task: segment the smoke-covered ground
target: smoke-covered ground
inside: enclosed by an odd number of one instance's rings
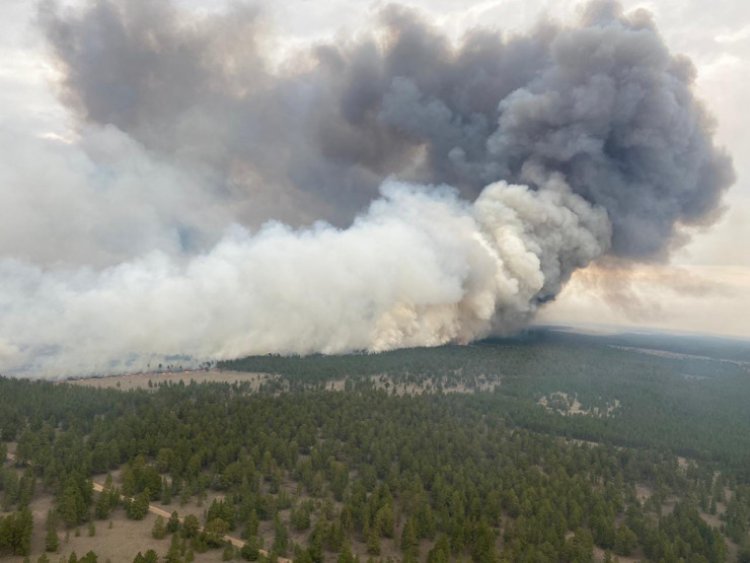
[[[377,26],[335,44],[318,44],[272,64],[273,37],[259,10],[240,6],[219,14],[196,16],[168,2],[100,0],[73,10],[42,2],[38,17],[60,77],[60,95],[74,120],[76,136],[69,139],[17,139],[11,127],[0,131],[11,148],[0,168],[0,200],[5,211],[0,227],[0,371],[52,376],[133,370],[164,357],[223,359],[245,354],[339,352],[461,342],[522,327],[546,301],[553,300],[573,273],[604,256],[621,264],[660,261],[685,240],[690,225],[706,225],[717,218],[723,193],[733,180],[731,161],[713,142],[713,121],[692,93],[693,69],[688,60],[669,53],[647,13],[623,14],[614,2],[590,3],[576,26],[543,22],[520,36],[475,30],[454,45],[425,18],[397,5],[382,9]]]

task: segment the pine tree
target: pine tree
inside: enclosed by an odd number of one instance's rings
[[[207,543],[212,547],[220,547],[223,541],[223,537],[229,532],[229,525],[222,518],[214,518],[208,522],[204,528],[203,536],[205,537]]]
[[[33,517],[31,512],[27,507],[16,514],[15,523],[15,529],[13,550],[16,555],[28,555],[31,551],[31,542],[33,530]]]
[[[184,537],[189,538],[196,537],[200,529],[200,523],[195,515],[190,514],[185,517],[182,524],[182,529]]]
[[[247,540],[244,546],[240,549],[240,554],[243,559],[247,561],[254,561],[258,560],[260,554],[259,552],[260,544],[259,540],[257,536],[250,536]]]
[[[387,500],[383,506],[377,511],[375,518],[375,526],[380,534],[388,538],[392,538],[394,535],[394,517],[392,504],[390,500]]]
[[[161,501],[163,505],[167,505],[171,504],[173,491],[172,492],[172,487],[167,481],[165,477],[162,481],[161,494]]]
[[[66,526],[72,527],[80,523],[82,515],[85,511],[85,503],[80,490],[73,479],[70,479],[63,491],[62,497],[58,500],[58,512]]]
[[[179,538],[177,534],[174,534],[171,540],[169,549],[165,557],[165,561],[168,563],[180,563],[181,559],[180,554],[180,549]]]
[[[107,519],[109,515],[108,496],[103,493],[100,493],[97,499],[95,506],[94,513],[96,518],[102,520]]]
[[[377,532],[374,527],[368,527],[365,533],[365,540],[367,552],[368,554],[378,556],[376,555],[380,555],[380,538]]]
[[[294,530],[298,532],[306,530],[311,526],[310,517],[310,513],[307,507],[304,504],[293,509],[290,515],[290,522]]]
[[[347,541],[345,541],[340,554],[337,560],[337,563],[355,563],[355,559],[354,555],[352,551],[351,544]]]
[[[179,531],[180,527],[180,523],[179,516],[177,511],[173,511],[167,523],[166,527],[166,531],[171,534],[173,534],[178,531]]]
[[[628,556],[634,551],[638,544],[638,539],[636,535],[627,525],[624,524],[618,528],[616,533],[614,547],[615,552],[619,555]]]
[[[401,550],[404,555],[404,558],[416,559],[418,555],[419,545],[416,533],[416,526],[413,518],[409,518],[403,528],[401,539]]]
[[[274,539],[272,547],[272,551],[276,554],[281,555],[285,555],[288,548],[288,531],[285,525],[277,514],[274,519]]]
[[[750,537],[746,537],[743,543],[739,548],[737,558],[738,563],[750,563]]]
[[[166,527],[164,519],[161,515],[158,515],[154,523],[152,530],[152,537],[155,539],[162,539],[167,536],[167,532]]]
[[[257,513],[254,508],[250,513],[247,521],[244,536],[248,538],[254,536],[258,536],[259,520]]]
[[[448,537],[443,534],[437,540],[435,544],[428,554],[427,563],[448,563],[450,560],[450,543]]]
[[[149,493],[147,489],[140,493],[131,501],[126,504],[126,511],[128,518],[135,520],[142,520],[148,514],[149,504]]]

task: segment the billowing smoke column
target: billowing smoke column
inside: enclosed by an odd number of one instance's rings
[[[573,271],[608,253],[626,261],[664,259],[684,225],[708,223],[716,217],[721,195],[734,179],[730,159],[712,143],[712,121],[690,91],[694,72],[689,62],[669,54],[647,14],[622,15],[616,3],[592,3],[577,27],[542,24],[527,35],[504,39],[496,33],[473,31],[457,47],[409,11],[392,5],[381,13],[381,28],[346,45],[320,45],[272,69],[264,53],[265,31],[256,11],[241,7],[217,16],[190,17],[168,2],[99,0],[81,11],[64,12],[44,3],[40,18],[63,75],[63,98],[80,123],[80,140],[65,149],[78,176],[67,180],[90,214],[102,213],[89,230],[101,240],[89,268],[74,249],[60,249],[51,261],[49,248],[0,246],[6,258],[0,261],[0,370],[55,375],[136,369],[167,355],[213,360],[253,353],[330,353],[461,342],[522,327],[542,303],[554,298]],[[154,236],[132,232],[133,245],[118,209],[131,193],[136,200],[134,219]]]

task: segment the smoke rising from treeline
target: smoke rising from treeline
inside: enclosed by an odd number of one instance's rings
[[[1,195],[33,220],[17,220],[8,233],[27,242],[1,245],[0,369],[58,375],[139,368],[145,360],[171,354],[213,359],[256,353],[327,353],[461,342],[522,327],[540,305],[554,297],[575,270],[606,254],[628,261],[663,259],[684,236],[684,227],[716,219],[722,194],[734,179],[730,158],[714,145],[712,119],[692,94],[693,69],[689,61],[669,53],[647,13],[623,14],[615,2],[591,2],[576,26],[542,23],[524,35],[511,36],[476,29],[455,45],[423,17],[396,5],[381,10],[378,27],[339,45],[316,45],[280,65],[271,65],[266,48],[268,31],[258,10],[240,5],[218,15],[196,17],[168,2],[99,0],[71,12],[46,1],[40,8],[40,21],[61,74],[61,98],[78,121],[79,139],[65,147],[16,149],[43,156],[61,171],[65,213],[50,222],[57,233],[69,232],[73,245],[43,245],[45,226],[38,203],[54,196],[56,179],[43,183],[44,170],[17,160]]]

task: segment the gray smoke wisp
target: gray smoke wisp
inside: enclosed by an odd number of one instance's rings
[[[317,45],[274,66],[265,52],[269,32],[258,10],[240,6],[210,17],[186,14],[170,2],[100,0],[73,11],[42,3],[39,19],[61,73],[61,97],[78,124],[77,138],[62,146],[35,141],[12,150],[31,156],[0,168],[0,197],[18,210],[0,242],[0,371],[54,376],[134,370],[168,355],[217,360],[255,353],[333,353],[462,342],[523,327],[542,304],[554,298],[574,271],[605,255],[629,261],[664,259],[689,226],[714,221],[733,175],[730,158],[713,144],[713,121],[692,93],[693,69],[688,60],[670,54],[646,13],[623,14],[615,2],[592,2],[576,26],[542,23],[524,35],[511,36],[475,29],[456,45],[414,12],[393,5],[381,11],[378,28],[340,45]],[[63,212],[46,222],[44,200],[58,197]]]

